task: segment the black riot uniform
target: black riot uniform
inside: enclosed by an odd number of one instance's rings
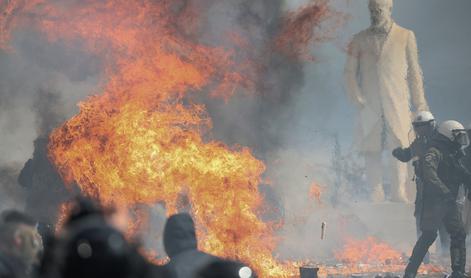
[[[393,152],[393,156],[400,161],[405,163],[409,162],[413,159],[418,159],[413,162],[415,176],[416,188],[416,193],[414,215],[416,219],[417,236],[420,237],[421,233],[420,225],[423,207],[423,186],[424,188],[421,166],[421,162],[420,158],[424,156],[427,151],[430,144],[430,140],[436,134],[434,133],[430,136],[421,136],[416,138],[409,147],[405,148],[396,148]],[[439,229],[441,251],[444,252],[449,249],[449,236],[442,222],[442,224]],[[428,263],[429,259],[428,253],[424,260],[425,263]]]
[[[470,178],[469,175],[471,172],[471,144],[467,146],[464,151],[464,156],[461,161],[463,166],[467,172],[468,176],[468,178]],[[468,136],[470,139],[471,137],[471,129],[469,129],[467,130]],[[471,191],[469,187],[467,191]]]
[[[413,142],[408,148],[398,148],[393,151],[393,156],[402,162],[406,163],[411,161],[414,158],[419,158],[423,157],[426,152],[428,148],[429,142],[426,137],[417,137]],[[420,211],[423,203],[422,199],[423,183],[421,182],[420,167],[420,160],[416,160],[413,164],[416,177],[417,193],[415,201],[415,210],[414,214],[416,217],[420,215]]]
[[[463,220],[465,224],[465,227],[467,234],[471,234],[471,188],[467,188],[468,201],[463,204],[464,205],[463,210]],[[468,174],[468,179],[470,179],[471,181],[471,145],[464,150],[464,155],[461,161],[462,163],[463,169],[464,167]],[[468,132],[469,136],[471,136],[471,132],[469,130]]]
[[[464,155],[465,155],[462,159],[463,166],[465,167],[468,172],[471,172],[471,145],[469,145],[464,151]],[[471,130],[468,130],[468,135],[471,139]]]
[[[415,277],[418,269],[426,253],[437,237],[437,231],[441,223],[444,224],[451,238],[450,251],[452,268],[453,272],[452,277],[464,277],[466,258],[466,246],[465,248],[466,235],[463,223],[456,200],[460,186],[467,182],[466,177],[459,161],[461,154],[461,150],[459,146],[438,133],[434,138],[425,154],[420,160],[422,174],[424,187],[423,192],[423,208],[421,212],[421,221],[420,226],[422,233],[415,246],[408,265],[405,272],[405,277]]]

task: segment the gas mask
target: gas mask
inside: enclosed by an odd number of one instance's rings
[[[467,146],[470,144],[469,136],[468,135],[467,130],[463,129],[458,129],[460,130],[453,130],[453,135],[455,139],[454,141],[462,147],[466,147]]]
[[[436,128],[436,124],[435,120],[430,120],[432,121],[422,122],[414,122],[413,124],[414,130],[418,137],[430,137],[434,132]]]

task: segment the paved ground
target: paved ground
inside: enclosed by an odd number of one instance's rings
[[[280,251],[282,258],[298,260],[309,260],[322,265],[334,265],[339,262],[334,257],[335,252],[342,249],[345,238],[363,239],[369,236],[374,236],[379,240],[385,242],[395,249],[403,253],[405,257],[409,256],[416,240],[415,218],[413,216],[413,205],[386,202],[379,204],[355,203],[351,205],[339,207],[335,209],[327,206],[316,208],[307,219],[301,219],[290,227],[288,220],[287,226],[282,236],[283,240],[281,244]],[[320,228],[322,222],[327,222],[326,240],[320,240]],[[376,273],[371,275],[345,276],[331,276],[334,277],[375,277]],[[443,274],[430,274],[420,277],[443,277]],[[432,246],[431,251],[435,252],[435,246]],[[434,261],[437,262],[436,255],[433,255]],[[401,272],[394,274],[401,276]]]
[[[416,240],[416,228],[415,219],[413,215],[413,205],[393,203],[388,202],[381,204],[355,204],[351,206],[352,211],[362,222],[367,228],[368,234],[374,236],[387,242],[396,248],[407,253],[411,250]]]
[[[282,239],[280,248],[280,252],[283,256],[301,259],[312,258],[316,260],[327,260],[332,257],[332,253],[342,247],[346,239],[363,239],[369,236],[373,236],[393,246],[399,251],[406,253],[411,251],[416,239],[415,219],[413,215],[413,205],[390,203],[377,204],[355,203],[351,205],[333,208],[326,205],[313,208],[305,213],[308,215],[287,215],[285,225],[280,235]],[[327,222],[326,236],[325,240],[320,240],[321,222]]]

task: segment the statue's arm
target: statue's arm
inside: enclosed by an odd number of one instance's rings
[[[429,111],[429,107],[426,100],[425,96],[423,80],[423,76],[421,67],[419,63],[419,59],[417,43],[415,35],[412,31],[410,31],[407,44],[407,50],[408,72],[408,82],[410,87],[411,97],[412,103],[417,111]]]
[[[345,68],[344,74],[345,84],[346,90],[349,97],[353,103],[360,106],[364,105],[364,101],[358,81],[360,52],[355,37],[351,42],[348,48],[347,62]]]

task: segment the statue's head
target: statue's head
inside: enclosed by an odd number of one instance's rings
[[[369,8],[371,16],[371,23],[372,27],[379,27],[383,26],[387,24],[392,20],[392,16],[393,0],[369,0]]]

